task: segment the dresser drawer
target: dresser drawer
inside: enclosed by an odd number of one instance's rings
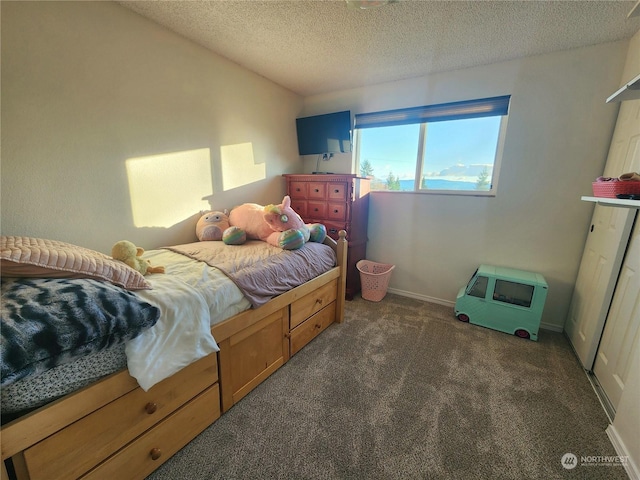
[[[327,235],[336,240],[340,239],[338,234],[340,230],[345,230],[347,233],[347,240],[350,241],[350,228],[349,224],[345,223],[329,222],[323,222],[327,230]]]
[[[307,204],[307,208],[306,217],[314,219],[322,219],[327,218],[327,205],[325,202],[313,201],[308,201]]]
[[[308,203],[306,200],[294,198],[291,198],[291,208],[299,215],[304,219],[304,218],[308,217]]]
[[[195,396],[215,383],[218,379],[217,364],[217,357],[214,353],[186,367],[171,377],[157,384],[146,392],[139,387],[124,395],[26,450],[24,454],[25,461],[31,480],[49,480],[59,478],[76,478],[141,434]]]
[[[84,476],[83,480],[97,480],[123,478],[136,479],[143,479],[183,447],[220,417],[220,403],[219,386],[216,384],[202,393],[147,432]]]
[[[328,203],[326,210],[326,218],[331,220],[338,221],[348,221],[348,212],[349,210],[347,204],[335,203]]]
[[[347,197],[349,189],[349,185],[346,183],[329,183],[327,191],[327,199],[333,201],[347,201]]]
[[[291,304],[290,317],[290,329],[292,330],[311,316],[322,309],[331,302],[336,299],[337,279],[327,284],[297,300]]]
[[[328,305],[291,331],[290,338],[290,354],[294,355],[320,333],[335,321],[335,301]]]
[[[311,200],[322,200],[326,199],[327,184],[320,182],[309,182],[307,188],[307,198]]]
[[[301,199],[299,198],[305,199],[307,198],[308,182],[296,181],[291,181],[290,184],[289,192],[288,192],[291,199]]]

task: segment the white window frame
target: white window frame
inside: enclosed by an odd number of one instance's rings
[[[373,190],[371,192],[387,194],[418,194],[441,195],[476,196],[496,197],[497,193],[499,175],[501,168],[509,113],[500,116],[501,117],[491,179],[491,184],[489,190],[456,190],[434,189],[424,189],[420,188],[422,183],[422,174],[425,164],[424,151],[426,143],[426,133],[428,122],[420,123],[420,129],[416,162],[416,172],[414,184],[414,190],[410,191],[386,190]],[[360,150],[361,142],[360,133],[361,129],[356,127],[353,131],[353,139],[355,146],[354,150],[356,171],[360,173]],[[377,128],[383,128],[383,126]]]

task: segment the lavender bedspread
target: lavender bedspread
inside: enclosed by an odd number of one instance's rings
[[[257,308],[271,299],[328,271],[336,265],[336,257],[334,251],[327,245],[311,242],[296,250],[283,250],[261,241],[251,240],[242,245],[227,245],[219,241],[206,241],[168,247],[164,248],[208,264],[221,270],[233,281],[248,299],[253,308]]]

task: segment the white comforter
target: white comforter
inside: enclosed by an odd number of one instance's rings
[[[155,266],[165,266],[166,274],[150,274],[146,278],[152,285],[154,289],[135,292],[161,309],[161,316],[155,326],[145,331],[134,339],[127,342],[125,348],[129,373],[134,377],[145,391],[197,360],[219,350],[210,330],[211,326],[249,308],[250,304],[233,282],[221,271],[202,262],[197,262],[177,253],[166,250],[149,250],[143,255]]]

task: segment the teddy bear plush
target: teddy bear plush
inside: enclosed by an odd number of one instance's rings
[[[301,218],[291,207],[290,196],[285,196],[281,204],[264,206],[252,203],[247,203],[234,208],[229,215],[230,227],[223,234],[223,241],[227,244],[241,244],[247,239],[257,239],[287,250],[297,249],[303,246],[306,242],[310,241],[322,243],[326,236],[326,228],[320,224],[305,224]]]
[[[162,266],[158,266],[154,267],[150,265],[150,261],[141,257],[144,252],[143,247],[137,247],[132,242],[125,240],[116,243],[112,248],[112,258],[123,262],[143,275],[150,273],[165,273],[165,268]]]
[[[218,211],[210,211],[203,214],[198,221],[196,225],[196,235],[199,241],[219,241],[223,240],[223,233],[230,225],[226,209],[224,212]]]

